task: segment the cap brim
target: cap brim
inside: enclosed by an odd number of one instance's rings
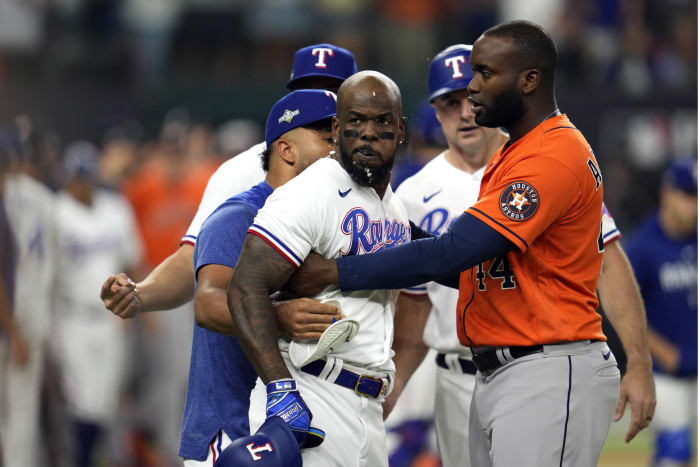
[[[454,84],[454,86],[446,87],[441,88],[437,90],[430,94],[428,100],[432,102],[435,99],[440,96],[451,92],[460,90],[467,89],[468,85],[471,80],[471,76],[469,79],[465,81],[463,86]]]
[[[314,77],[324,77],[339,80],[341,83],[347,78],[340,75],[335,74],[323,73],[308,73],[303,75],[297,76],[289,81],[286,85],[288,89],[292,90],[295,83],[305,78]]]

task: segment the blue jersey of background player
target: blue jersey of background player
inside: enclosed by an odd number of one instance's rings
[[[697,249],[697,160],[690,159],[674,162],[665,173],[660,193],[660,209],[646,219],[626,245],[627,252],[640,286],[647,313],[650,351],[653,359],[657,392],[657,408],[652,426],[656,434],[656,465],[684,465],[690,461],[692,441],[691,429],[694,420],[698,362]]]
[[[696,180],[697,162],[693,160],[675,162],[665,173],[661,194],[661,208],[646,219],[625,247],[639,283],[646,308],[649,328],[662,336],[677,348],[679,355],[676,364],[665,360],[663,356],[654,359],[654,370],[677,376],[697,376],[698,339],[697,332],[698,315],[697,298],[697,184]]]
[[[223,284],[221,302],[211,307],[225,310],[220,314],[231,322],[226,306],[225,289],[244,242],[247,230],[257,213],[274,189],[300,173],[318,158],[326,156],[333,147],[329,120],[335,113],[335,95],[329,91],[313,90],[301,90],[290,93],[275,104],[270,112],[266,127],[267,150],[263,154],[263,164],[268,172],[265,180],[247,191],[228,199],[205,221],[198,237],[194,252],[195,277],[198,289],[205,281],[204,275],[219,277],[218,281]],[[215,461],[217,456],[231,440],[249,435],[248,413],[249,397],[257,376],[235,337],[195,326],[193,340],[188,389],[181,435],[180,455],[185,459],[185,465],[196,465],[196,461]]]

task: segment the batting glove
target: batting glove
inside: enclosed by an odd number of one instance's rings
[[[267,395],[266,414],[268,418],[272,416],[278,416],[287,423],[301,448],[314,447],[320,445],[323,441],[325,437],[325,433],[321,430],[310,426],[312,415],[296,387],[296,382],[292,379],[283,379],[273,381],[267,384]]]

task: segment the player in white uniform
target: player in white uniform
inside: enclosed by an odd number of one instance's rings
[[[4,200],[5,208],[12,231],[16,240],[18,251],[14,297],[14,317],[26,343],[29,356],[23,367],[9,360],[8,348],[0,344],[0,438],[3,446],[2,459],[5,466],[23,466],[32,467],[40,465],[39,450],[27,448],[39,437],[40,394],[46,346],[50,323],[50,295],[55,263],[54,194],[45,186],[29,175],[31,164],[24,154],[19,157],[15,169],[5,178]],[[20,147],[16,138],[16,147]]]
[[[440,52],[431,63],[429,79],[430,99],[448,143],[448,149],[431,161],[418,173],[401,184],[396,193],[406,206],[410,220],[423,229],[436,235],[444,233],[454,219],[477,200],[484,168],[491,156],[509,138],[498,129],[476,126],[470,103],[466,100],[467,92],[466,88],[473,75],[468,65],[471,46],[455,45]],[[404,289],[397,304],[395,349],[397,370],[395,390],[385,403],[386,410],[390,411],[407,382],[430,348],[437,350],[437,374],[434,391],[428,387],[427,392],[435,392],[434,419],[440,455],[444,466],[469,465],[468,421],[476,371],[469,348],[460,345],[455,328],[455,313],[458,295],[457,290],[432,282],[422,287]],[[620,234],[608,212],[604,209],[602,232],[606,246],[619,239]],[[613,303],[607,288],[601,295],[601,301],[615,323],[619,325],[620,306]],[[412,378],[405,392],[426,391],[426,379]],[[632,275],[617,271],[613,276],[613,283],[635,283]],[[638,303],[628,305],[633,311],[621,311],[632,316],[643,311]],[[620,252],[617,244],[610,254],[615,255]],[[606,253],[606,260],[616,261]],[[606,263],[601,280],[605,280]],[[421,342],[422,323],[425,323]]]
[[[260,162],[260,154],[265,150],[265,143],[261,142],[222,164],[210,178],[196,214],[182,239],[179,249],[160,264],[142,281],[136,284],[124,274],[108,277],[103,285],[101,296],[107,308],[123,318],[130,318],[142,311],[168,310],[184,304],[194,297],[193,252],[195,241],[202,224],[218,206],[232,196],[248,189],[263,180],[265,175]],[[323,43],[302,48],[295,53],[291,78],[287,85],[287,89],[325,89],[336,92],[342,81],[357,71],[357,65],[351,51],[330,44]]]
[[[392,359],[393,317],[396,291],[370,291],[358,293],[342,293],[335,287],[322,291],[315,299],[336,300],[345,316],[359,323],[359,331],[353,340],[331,348],[326,356],[297,368],[290,360],[288,342],[278,341],[268,291],[280,288],[312,250],[328,258],[369,253],[409,241],[411,232],[405,209],[388,184],[395,151],[404,134],[400,92],[391,80],[377,72],[362,72],[350,78],[341,86],[338,97],[337,117],[333,119],[333,137],[337,142],[335,156],[318,161],[297,177],[275,191],[260,211],[251,227],[229,288],[229,307],[242,347],[267,388],[267,416],[279,415],[296,431],[300,445],[304,442],[309,424],[326,432],[325,441],[320,446],[302,451],[304,466],[379,466],[389,464],[380,401],[390,391],[394,370]]]
[[[97,161],[97,149],[88,143],[75,143],[66,150],[67,187],[58,196],[56,204],[57,236],[57,263],[53,301],[56,315],[55,346],[64,380],[69,413],[73,420],[78,442],[77,465],[89,465],[93,449],[101,431],[109,426],[116,414],[119,394],[122,384],[124,358],[126,354],[123,325],[117,318],[105,313],[95,291],[100,285],[103,277],[112,271],[136,267],[141,261],[141,246],[133,212],[125,198],[118,194],[97,188],[94,179]]]

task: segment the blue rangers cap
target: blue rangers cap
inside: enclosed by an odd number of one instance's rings
[[[333,78],[343,81],[358,71],[357,65],[354,57],[352,53],[346,49],[331,44],[323,43],[302,48],[297,51],[294,58],[290,80],[287,84],[287,88],[292,89],[297,81],[303,78],[316,76],[320,76]]]
[[[697,159],[693,158],[684,158],[673,161],[667,168],[663,178],[663,182],[691,195],[697,195],[697,190],[698,166]]]
[[[472,50],[472,45],[457,44],[449,47],[437,54],[431,62],[430,66],[428,83],[429,87],[429,101],[433,101],[436,98],[444,94],[457,90],[466,89],[473,75],[469,61],[469,57]]]
[[[302,467],[301,451],[297,442],[288,425],[279,416],[272,416],[267,419],[254,435],[239,438],[222,451],[221,455],[213,467]]]
[[[322,90],[305,90],[292,91],[275,103],[270,112],[265,126],[265,140],[268,147],[275,140],[288,131],[321,120],[333,117],[336,113],[336,95],[330,91]]]

